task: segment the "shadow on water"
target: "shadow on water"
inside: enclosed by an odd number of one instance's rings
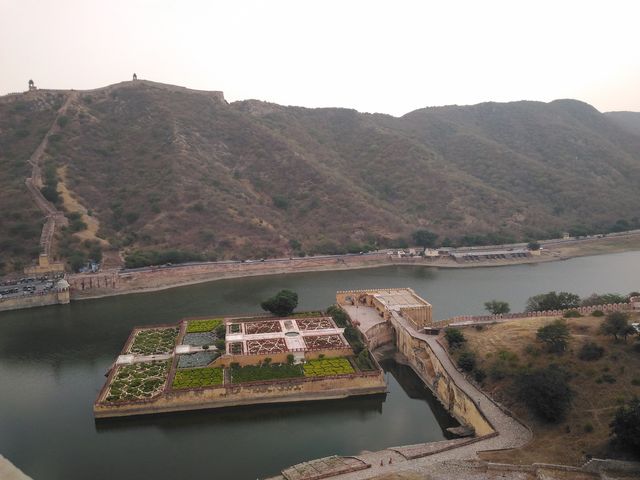
[[[96,419],[95,423],[96,431],[100,433],[131,429],[148,428],[159,428],[167,431],[176,430],[187,430],[191,428],[216,427],[232,424],[236,427],[242,428],[249,425],[253,428],[259,428],[261,423],[268,423],[275,419],[286,421],[294,417],[301,421],[315,421],[338,412],[342,415],[356,415],[361,417],[371,414],[378,415],[383,413],[383,405],[388,394],[384,394],[350,397],[344,399],[242,406],[200,410],[125,417]]]
[[[422,380],[413,370],[410,366],[399,363],[392,359],[384,359],[380,363],[383,369],[393,376],[408,398],[426,401],[440,428],[441,427],[445,439],[455,438],[456,437],[445,429],[459,426],[459,424],[448,412]]]

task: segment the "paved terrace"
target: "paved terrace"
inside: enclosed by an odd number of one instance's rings
[[[247,342],[271,340],[279,340],[285,343],[287,351],[300,351],[309,349],[304,337],[337,337],[338,348],[349,347],[343,335],[345,328],[338,328],[330,317],[306,318],[241,322],[230,321],[229,324],[235,324],[240,326],[240,332],[234,333],[229,331],[226,336],[227,344],[239,342],[243,344],[243,352],[249,351]]]
[[[365,333],[378,324],[385,323],[385,319],[379,315],[377,311],[374,308],[362,306],[358,306],[342,305],[341,307],[345,310],[353,321],[359,322],[359,329],[364,333]]]

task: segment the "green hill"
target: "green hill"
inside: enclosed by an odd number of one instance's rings
[[[619,220],[635,226],[640,215],[640,139],[606,115],[579,101],[493,103],[421,109],[399,118],[335,108],[312,109],[282,106],[251,100],[228,104],[219,92],[204,92],[139,80],[76,94],[68,109],[61,132],[48,147],[46,159],[50,168],[66,167],[66,187],[100,224],[98,236],[108,240],[113,248],[126,251],[180,249],[195,258],[255,258],[296,253],[328,253],[399,244],[418,228],[426,228],[455,243],[550,237],[566,229],[604,230]],[[42,217],[31,203],[23,184],[30,171],[26,161],[55,117],[56,108],[70,92],[38,92],[0,98],[0,160],[7,175],[0,176],[2,203],[0,238],[5,271],[11,269],[11,260],[27,261],[36,250]],[[59,238],[57,252],[63,256],[89,247],[68,232]]]

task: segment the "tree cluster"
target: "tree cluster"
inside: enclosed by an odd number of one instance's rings
[[[565,292],[558,292],[552,291],[548,293],[536,295],[529,298],[526,307],[526,311],[530,312],[537,311],[560,310],[565,309],[576,308],[580,306],[580,297],[576,294]]]
[[[629,319],[629,314],[624,312],[610,312],[600,326],[599,332],[605,335],[609,335],[613,336],[615,341],[618,341],[622,337],[626,341],[628,336],[635,333],[635,329],[628,323]]]
[[[272,297],[269,298],[261,303],[261,308],[277,316],[284,317],[292,314],[298,304],[298,297],[297,293],[287,289],[282,290]]]

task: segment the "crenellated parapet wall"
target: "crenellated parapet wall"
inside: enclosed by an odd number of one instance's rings
[[[434,326],[442,327],[454,324],[459,325],[482,323],[490,323],[508,320],[513,320],[530,318],[563,316],[567,311],[576,311],[583,315],[587,316],[592,314],[596,311],[602,311],[604,314],[616,311],[640,311],[640,297],[632,297],[629,303],[620,303],[591,306],[583,306],[574,308],[554,310],[526,312],[492,315],[464,315],[451,317],[447,319],[434,322]]]

